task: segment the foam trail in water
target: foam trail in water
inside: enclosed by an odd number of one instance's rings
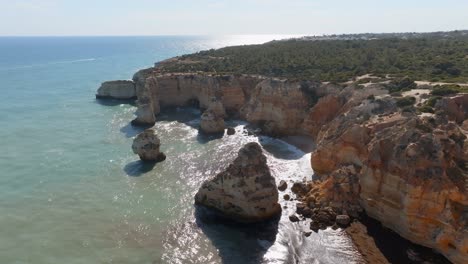
[[[27,65],[14,67],[8,68],[0,68],[0,71],[4,71],[15,70],[32,68],[49,66],[51,65],[66,64],[70,64],[84,62],[88,62],[95,61],[98,59],[94,58],[88,58],[84,59],[81,59],[65,61],[59,61],[41,64]]]

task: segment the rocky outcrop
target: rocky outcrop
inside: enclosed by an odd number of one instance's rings
[[[227,135],[234,135],[236,132],[235,128],[231,127],[228,127],[227,130]]]
[[[213,97],[211,103],[206,111],[202,114],[200,124],[200,130],[205,133],[210,134],[224,133],[225,128],[225,124],[224,119],[226,117],[226,113],[223,105],[220,101]]]
[[[273,79],[266,79],[258,84],[252,92],[249,99],[241,110],[241,115],[244,119],[253,124],[259,124],[262,128],[262,132],[266,134],[277,135],[297,134],[300,127],[304,119],[307,110],[314,99],[307,96],[304,92],[301,82],[290,82],[285,80]]]
[[[133,142],[132,149],[134,153],[139,155],[140,159],[144,161],[149,161],[158,162],[163,161],[167,158],[164,153],[160,152],[160,140],[157,135],[156,131],[152,128],[145,130],[136,137]]]
[[[279,215],[281,211],[280,205],[278,203],[278,191],[273,177],[266,162],[266,157],[262,154],[262,149],[258,143],[249,143],[239,151],[238,156],[228,168],[214,177],[214,178],[205,182],[199,190],[195,197],[195,202],[200,205],[206,206],[215,209],[224,215],[237,221],[244,222],[255,222],[267,220]]]
[[[416,243],[436,249],[455,263],[466,263],[468,259],[468,239],[467,224],[468,218],[467,169],[468,159],[466,135],[455,122],[447,121],[447,116],[458,116],[462,107],[450,107],[433,117],[419,116],[413,112],[397,112],[391,99],[365,100],[351,107],[324,127],[318,135],[319,144],[312,156],[312,166],[318,177],[318,181],[310,184],[311,191],[301,197],[313,208],[331,207],[337,212],[354,213],[362,209],[370,216],[378,220],[385,226],[395,231],[402,236]],[[444,105],[450,106],[452,101]]]
[[[136,99],[135,82],[128,80],[119,80],[115,81],[110,81],[102,83],[100,87],[97,91],[96,98],[99,99],[116,99],[123,100]]]
[[[450,97],[445,97],[438,101],[436,105],[436,109],[441,110],[446,114],[449,119],[458,123],[461,123],[468,119],[468,94],[460,94]]]
[[[156,114],[160,112],[159,100],[155,99],[155,93],[158,91],[153,91],[152,87],[157,86],[157,79],[152,76],[154,68],[150,68],[148,69],[140,70],[133,76],[133,80],[135,84],[136,93],[137,97],[137,106],[138,108],[136,114],[137,118],[132,121],[132,125],[147,126],[153,126],[156,121]]]
[[[225,127],[225,123],[223,118],[217,115],[214,111],[210,110],[206,110],[202,115],[201,117],[200,126],[200,130],[204,133],[209,134],[213,134],[224,133]]]

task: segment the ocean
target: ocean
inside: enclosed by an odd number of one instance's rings
[[[200,115],[198,109],[180,108],[163,113],[156,125],[167,160],[152,167],[141,163],[131,150],[132,139],[140,130],[132,127],[129,122],[134,118],[135,106],[114,101],[104,102],[95,100],[95,91],[103,81],[130,78],[139,69],[151,66],[158,61],[175,56],[207,49],[236,45],[261,43],[286,36],[236,36],[204,37],[163,36],[155,37],[0,37],[0,196],[0,263],[14,264],[31,263],[239,263],[362,263],[362,257],[342,230],[325,230],[306,238],[301,231],[308,231],[306,224],[291,224],[287,217],[294,209],[294,203],[281,200],[281,204],[286,207],[278,223],[248,227],[202,218],[193,205],[193,197],[203,181],[225,168],[243,144],[253,141],[260,142],[264,149],[274,176],[289,182],[311,178],[310,155],[279,139],[249,136],[242,133],[245,123],[233,120],[229,123],[237,129],[236,135],[219,139],[199,137],[197,129]]]

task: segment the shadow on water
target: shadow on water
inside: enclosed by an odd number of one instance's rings
[[[157,121],[167,121],[171,122],[174,121],[178,122],[183,123],[194,128],[199,126],[194,122],[193,123],[194,119],[199,119],[201,115],[201,113],[199,109],[192,107],[165,107],[157,117]]]
[[[200,130],[197,136],[197,139],[198,143],[203,144],[205,144],[213,140],[220,139],[224,136],[224,131],[223,133],[211,134],[206,134],[201,131]]]
[[[96,98],[95,102],[101,105],[106,106],[118,106],[124,104],[133,105],[131,106],[136,106],[136,100],[132,99],[102,99]]]
[[[213,210],[200,206],[196,205],[195,210],[196,224],[210,240],[214,246],[218,249],[223,264],[236,264],[240,263],[251,264],[255,264],[262,263],[263,258],[267,251],[275,242],[278,231],[279,218],[265,222],[253,224],[240,224],[224,218],[218,213]]]
[[[271,154],[276,158],[278,159],[289,160],[297,160],[302,158],[303,156],[307,154],[299,149],[286,147],[282,144],[278,144],[278,139],[273,139],[268,137],[262,136],[259,137],[259,142],[265,150]]]
[[[387,259],[391,263],[425,264],[450,264],[451,262],[447,260],[444,256],[432,250],[432,249],[417,245],[401,237],[396,233],[384,227],[377,221],[365,215],[363,215],[360,220],[367,228],[368,233],[374,240],[376,245]]]
[[[137,160],[139,161],[135,161],[128,164],[124,167],[124,170],[127,174],[128,175],[132,177],[139,177],[149,172],[154,168],[157,163],[158,162],[152,162]]]

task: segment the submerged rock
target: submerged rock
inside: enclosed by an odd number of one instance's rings
[[[135,83],[130,80],[118,80],[116,81],[110,81],[102,83],[100,87],[97,92],[96,97],[98,99],[119,99],[124,100],[135,99],[136,97]]]
[[[236,132],[234,128],[232,127],[228,127],[227,130],[227,135],[234,135]]]
[[[238,156],[228,168],[214,177],[214,178],[203,183],[195,197],[196,204],[203,205],[217,210],[227,217],[240,222],[256,222],[270,219],[279,215],[282,210],[278,202],[278,191],[276,187],[275,181],[266,162],[266,157],[262,154],[262,149],[258,143],[248,143],[239,151]]]
[[[157,135],[154,129],[150,128],[141,133],[135,138],[133,142],[132,149],[134,153],[139,155],[140,159],[144,161],[153,161],[158,162],[163,161],[167,158],[164,153],[160,152],[160,140]]]
[[[299,222],[300,220],[298,216],[294,214],[289,216],[289,220],[292,222]]]
[[[284,191],[286,190],[288,186],[286,182],[283,180],[281,180],[278,186],[278,190],[280,191]]]

